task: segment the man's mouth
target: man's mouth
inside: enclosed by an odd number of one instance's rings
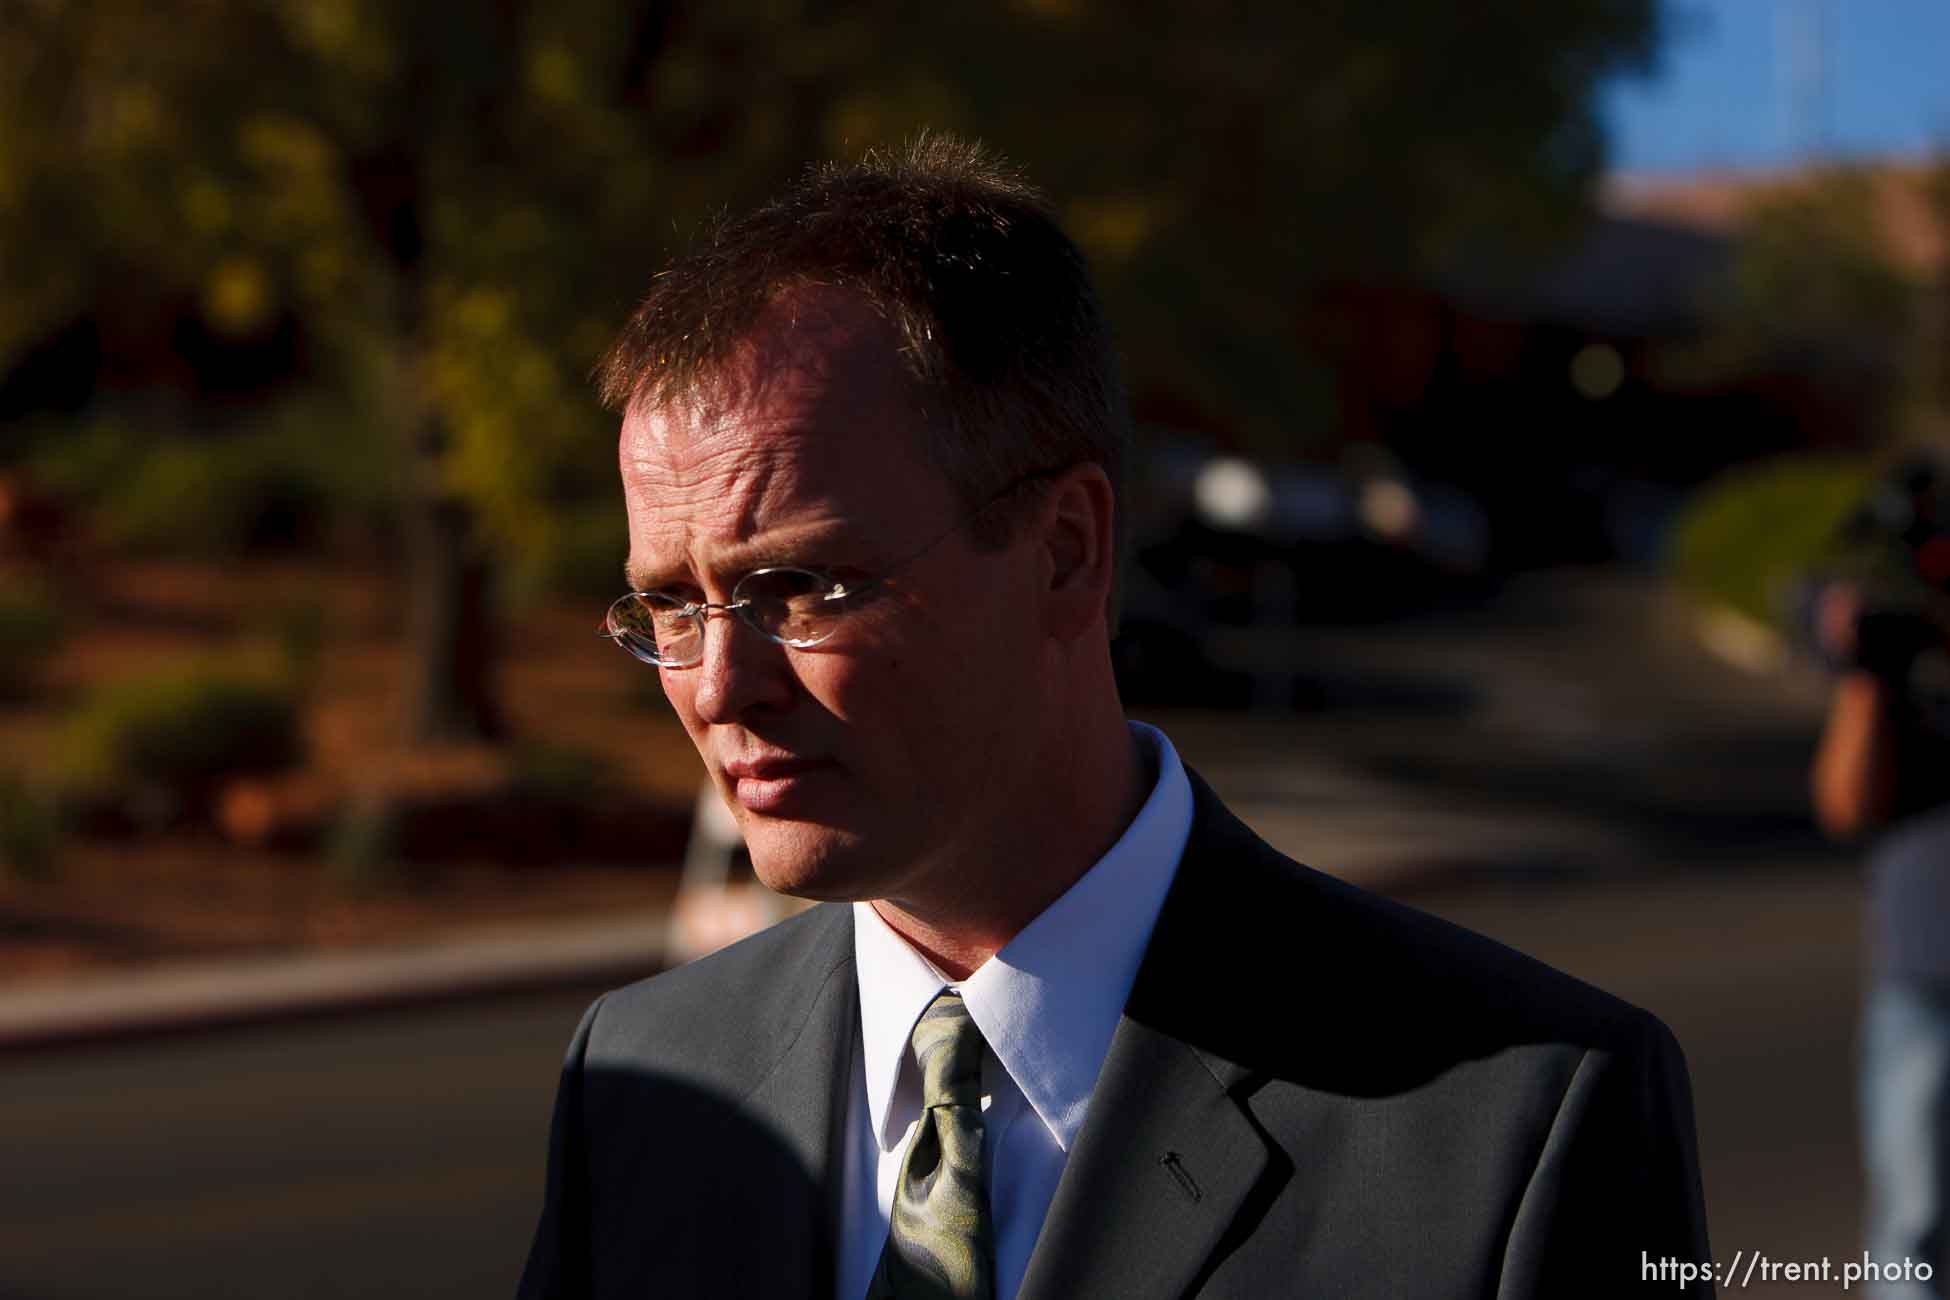
[[[815,787],[826,773],[838,767],[831,760],[780,756],[738,760],[725,764],[724,771],[737,802],[752,812],[785,815],[811,811],[814,805]]]

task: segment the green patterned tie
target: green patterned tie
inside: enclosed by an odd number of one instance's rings
[[[923,1073],[923,1116],[905,1155],[892,1209],[889,1236],[866,1300],[991,1300],[994,1290],[993,1228],[982,1173],[983,1119],[980,1101],[983,1040],[958,992],[946,991],[937,996],[917,1022],[910,1039]]]

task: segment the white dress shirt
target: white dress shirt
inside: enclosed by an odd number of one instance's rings
[[[854,903],[856,967],[861,1013],[860,1065],[849,1088],[836,1294],[843,1300],[863,1297],[887,1240],[892,1203],[906,1149],[921,1116],[921,1080],[908,1041],[915,1021],[942,989],[956,986],[987,1045],[983,1060],[984,1164],[995,1236],[996,1300],[1012,1300],[1019,1288],[1158,914],[1189,836],[1193,797],[1180,760],[1165,734],[1141,722],[1127,723],[1157,775],[1149,797],[1117,843],[1067,891],[963,982],[949,980],[885,923],[869,903]]]

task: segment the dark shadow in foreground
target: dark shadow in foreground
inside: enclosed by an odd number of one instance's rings
[[[737,1102],[717,1091],[666,1075],[578,1062],[587,1021],[572,1050],[553,1118],[545,1203],[519,1291],[521,1299],[665,1295],[827,1296],[832,1287],[831,1200],[786,1141]]]

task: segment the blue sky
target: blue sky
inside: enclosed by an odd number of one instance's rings
[[[1613,167],[1629,170],[1687,170],[1721,166],[1748,167],[1789,164],[1813,155],[1842,156],[1892,152],[1921,153],[1935,140],[1950,141],[1950,0],[1666,0],[1668,34],[1659,69],[1651,79],[1617,81],[1603,96]]]

